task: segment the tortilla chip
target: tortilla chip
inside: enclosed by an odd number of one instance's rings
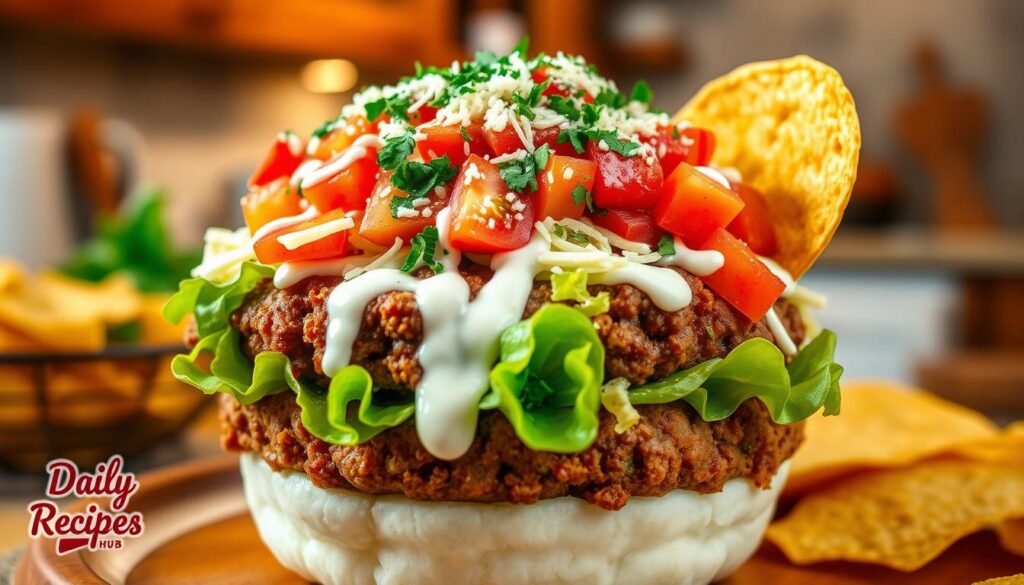
[[[1024,556],[1024,518],[1018,518],[1003,522],[996,527],[996,532],[1003,547],[1008,551],[1019,556]]]
[[[969,445],[989,446],[991,453],[1004,449],[997,426],[979,413],[922,391],[890,382],[850,382],[843,385],[843,413],[836,417],[814,416],[806,422],[806,441],[792,459],[790,479],[786,488],[787,497],[803,492],[809,488],[860,469],[896,467],[906,465]]]
[[[1015,463],[1024,464],[1024,421],[1018,421],[1008,426],[1001,432],[995,436],[963,444],[952,449],[951,454],[960,457],[981,461]]]
[[[1011,576],[995,578],[975,583],[972,585],[1024,585],[1024,573]]]
[[[738,168],[744,181],[760,189],[765,196],[780,248],[776,259],[795,277],[802,275],[827,246],[839,224],[855,181],[861,141],[859,122],[852,97],[839,74],[832,68],[807,56],[749,64],[709,83],[674,116],[674,121],[685,121],[715,131],[717,141],[714,161],[717,166]]]
[[[106,325],[119,325],[133,320],[138,317],[142,305],[142,301],[131,280],[122,275],[112,275],[97,283],[88,282],[70,278],[55,272],[39,274],[32,286],[33,293],[47,299],[56,311],[82,316],[92,316],[103,321]]]
[[[901,469],[864,473],[804,497],[788,516],[770,526],[767,535],[793,563],[800,564],[838,560],[878,564],[905,571],[913,571],[926,564],[963,536],[1000,523],[1007,519],[1024,516],[1024,467],[973,461],[935,460]]]

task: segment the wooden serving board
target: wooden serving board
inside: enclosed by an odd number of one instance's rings
[[[79,552],[57,557],[52,540],[34,541],[14,572],[14,585],[45,583],[84,585],[123,583],[130,585],[173,584],[273,585],[300,584],[305,582],[281,567],[262,543],[245,507],[236,459],[232,456],[175,467],[140,476],[140,487],[128,508],[143,512],[147,529],[142,537],[126,540],[123,549],[111,551]],[[940,585],[964,585],[988,578],[1024,572],[1024,559],[1002,551],[992,533],[981,533],[963,540],[923,570],[909,574],[878,567],[831,562],[810,567],[793,567],[769,544],[727,581],[726,585],[800,585],[811,583],[822,585],[879,585],[921,583]]]

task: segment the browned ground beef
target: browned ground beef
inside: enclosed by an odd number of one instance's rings
[[[349,488],[376,494],[396,493],[423,500],[531,503],[543,498],[578,496],[609,510],[623,507],[631,495],[656,496],[678,488],[713,493],[731,478],[746,477],[762,488],[802,441],[803,425],[775,425],[760,401],[747,401],[730,419],[706,423],[685,403],[640,406],[641,422],[622,435],[614,433],[614,418],[602,409],[598,440],[585,452],[569,455],[532,451],[521,442],[502,413],[482,411],[475,440],[469,452],[452,462],[435,458],[421,446],[411,421],[354,447],[334,446],[314,437],[303,427],[293,394],[288,392],[265,398],[250,406],[242,406],[229,397],[222,397],[223,442],[226,449],[256,451],[275,469],[304,470],[317,486]],[[752,323],[690,274],[682,273],[694,293],[691,305],[677,312],[660,311],[643,292],[629,285],[591,286],[591,292],[609,291],[611,311],[593,318],[606,350],[606,378],[624,376],[635,384],[665,377],[680,369],[727,354],[734,346],[755,336],[775,341],[764,322]],[[278,290],[269,281],[259,284],[232,318],[249,357],[264,351],[281,351],[291,359],[295,376],[320,384],[328,382],[321,369],[327,321],[326,299],[338,281],[332,278],[312,278],[286,290]],[[379,387],[401,391],[414,388],[423,374],[416,355],[424,331],[414,294],[394,291],[377,297],[367,305],[353,348],[352,362],[368,369]],[[781,300],[775,308],[796,343],[805,336],[796,308]],[[484,266],[467,265],[462,269],[473,296],[492,275]],[[536,282],[523,316],[529,316],[550,300],[550,284]]]
[[[766,487],[782,462],[793,454],[803,437],[803,424],[779,425],[772,422],[764,405],[756,400],[746,402],[727,420],[705,423],[686,403],[640,406],[641,421],[622,435],[614,432],[614,417],[602,410],[598,438],[590,448],[574,455],[532,451],[520,442],[506,418],[496,411],[482,412],[474,443],[465,455],[451,462],[435,458],[421,446],[411,421],[381,434],[367,442],[350,447],[329,444],[311,435],[302,425],[294,396],[288,392],[269,396],[252,405],[243,407],[228,395],[221,396],[222,442],[226,449],[259,453],[272,468],[305,471],[316,486],[354,489],[371,494],[401,494],[417,500],[532,503],[542,499],[564,496],[580,497],[605,509],[620,509],[633,496],[658,496],[679,488],[704,493],[719,491],[727,480],[744,476],[760,487]]]
[[[637,384],[666,377],[676,371],[716,357],[722,357],[741,342],[757,336],[775,341],[764,321],[753,323],[703,285],[699,278],[683,273],[693,292],[693,303],[677,312],[659,310],[643,292],[631,285],[590,286],[591,292],[608,291],[611,296],[611,311],[593,318],[599,335],[606,348],[606,378],[624,377]],[[281,291],[268,280],[252,292],[241,309],[234,316],[235,325],[241,332],[246,353],[251,357],[263,351],[281,351],[291,359],[295,376],[326,384],[321,368],[327,322],[326,300],[339,280],[331,278],[313,278]],[[413,292],[392,292],[381,295],[367,305],[353,349],[352,362],[366,368],[380,388],[413,389],[423,373],[415,354],[421,341],[423,326]],[[796,307],[780,299],[775,308],[794,341],[799,344],[805,334]],[[551,299],[550,283],[536,282],[524,313],[526,318]],[[491,276],[490,270],[470,263],[463,271],[473,296]]]

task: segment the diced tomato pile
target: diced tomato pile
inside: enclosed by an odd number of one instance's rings
[[[342,118],[318,131],[308,145],[292,134],[281,134],[249,181],[250,193],[243,198],[242,207],[247,225],[254,234],[273,220],[300,215],[312,205],[319,214],[299,223],[283,221],[277,230],[263,229],[253,246],[260,261],[266,263],[337,258],[350,254],[375,253],[392,246],[396,239],[408,244],[427,227],[435,225],[441,212],[448,208],[448,241],[453,248],[474,254],[490,254],[517,249],[529,242],[535,222],[549,217],[556,220],[589,218],[593,223],[624,238],[654,247],[669,234],[694,250],[717,250],[726,258],[723,268],[703,278],[707,285],[753,321],[761,319],[781,293],[784,285],[755,255],[772,255],[779,250],[763,195],[743,183],[721,184],[721,177],[705,169],[714,154],[715,138],[710,130],[689,126],[659,126],[656,134],[642,138],[644,152],[631,154],[594,137],[581,148],[562,138],[558,125],[531,129],[533,148],[525,149],[522,129],[510,123],[499,130],[484,127],[483,123],[442,125],[435,119],[438,109],[422,104],[408,116],[416,134],[402,150],[372,136],[390,116],[384,112],[372,120],[360,115]],[[533,80],[543,84],[543,96],[574,96],[584,103],[594,103],[595,96],[555,83],[546,67],[533,70]],[[524,184],[513,189],[505,167],[507,161],[521,161]],[[313,242],[286,238],[291,246],[282,243],[281,236],[306,233],[319,235]],[[434,180],[419,191],[405,184]],[[342,230],[330,229],[351,221],[355,226]]]

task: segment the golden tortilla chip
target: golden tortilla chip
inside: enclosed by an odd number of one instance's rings
[[[1024,585],[1024,573],[1011,576],[995,578],[975,583],[972,585]]]
[[[1003,547],[1008,551],[1019,556],[1024,556],[1024,518],[1018,518],[1003,522],[996,527],[996,532]]]
[[[803,274],[826,247],[839,224],[855,181],[861,141],[859,122],[852,97],[839,74],[832,68],[807,56],[749,64],[708,83],[674,117],[714,131],[718,140],[713,160],[718,166],[738,168],[744,181],[760,189],[765,196],[780,248],[777,259],[795,278]]]
[[[137,318],[142,306],[142,299],[129,278],[118,274],[112,275],[97,283],[88,282],[70,278],[55,272],[39,274],[31,286],[33,293],[46,299],[57,311],[80,316],[94,316],[109,325],[123,324]]]
[[[958,446],[951,450],[952,455],[969,459],[981,461],[1015,463],[1024,464],[1024,421],[1018,421],[1008,426],[1001,432],[995,436],[963,444]]]
[[[992,453],[1004,449],[997,426],[979,413],[922,391],[890,382],[850,382],[843,385],[843,413],[836,417],[814,416],[806,422],[806,441],[792,458],[790,479],[786,487],[786,497],[801,493],[812,487],[859,469],[898,467],[963,448],[967,445],[979,445],[977,451],[982,451],[985,444]]]
[[[901,469],[864,473],[804,497],[789,515],[769,527],[766,537],[776,544],[793,563],[800,564],[838,560],[878,564],[905,571],[913,571],[926,564],[963,536],[998,524],[1009,518],[1024,517],[1024,467],[973,461],[936,460]]]

